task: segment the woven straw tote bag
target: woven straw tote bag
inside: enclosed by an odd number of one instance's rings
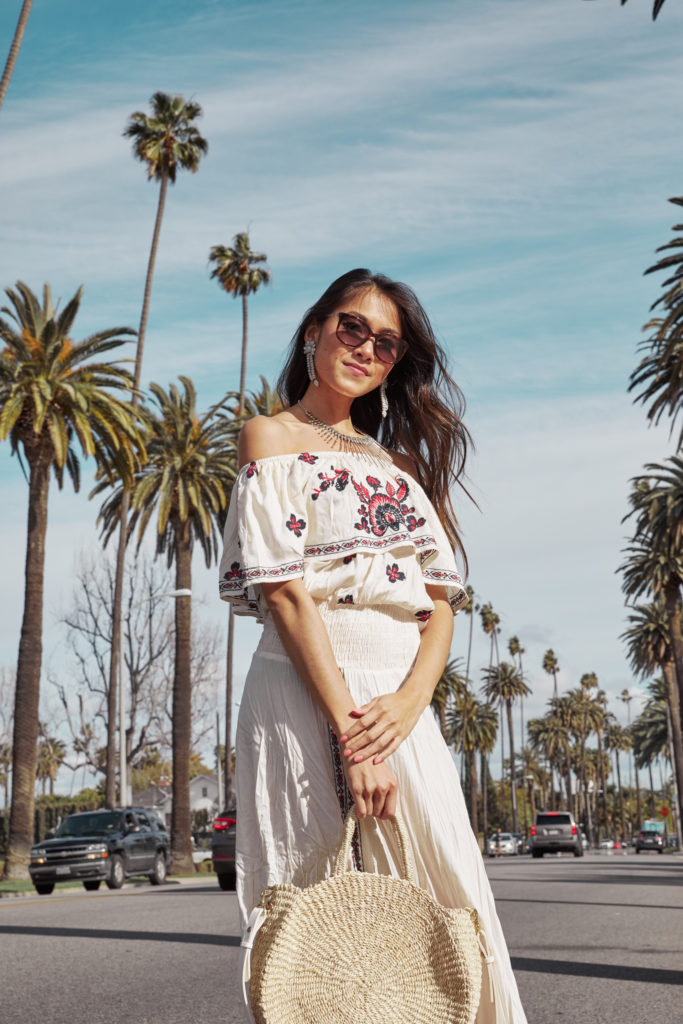
[[[432,896],[416,885],[409,842],[399,815],[391,820],[400,852],[402,878],[346,870],[356,818],[353,809],[348,815],[332,876],[304,889],[286,883],[265,889],[259,907],[252,913],[241,944],[244,948],[243,983],[246,1004],[257,1024],[340,1024],[352,1021],[362,1024],[474,1024],[479,1002],[485,949],[480,942],[476,910],[443,908]]]

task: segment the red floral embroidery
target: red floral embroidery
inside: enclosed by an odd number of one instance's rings
[[[343,491],[351,478],[349,471],[345,469],[336,469],[332,468],[332,474],[321,473],[317,474],[321,482],[320,486],[312,492],[312,501],[317,500],[319,496],[333,486],[338,491]]]
[[[356,558],[356,554],[352,554],[344,557],[342,560],[344,564],[348,564]]]
[[[291,513],[289,520],[286,521],[286,527],[294,533],[296,537],[301,537],[302,531],[306,526],[306,523],[304,519],[296,519],[295,513]]]
[[[248,479],[258,474],[258,470],[257,465],[255,461],[251,461],[248,466],[245,474]]]
[[[362,502],[358,510],[359,521],[354,524],[356,529],[382,537],[387,531],[397,532],[403,525],[411,532],[425,524],[425,519],[414,516],[415,508],[407,504],[405,500],[409,493],[409,485],[403,477],[395,477],[395,483],[387,482],[384,492],[380,489],[381,483],[376,477],[368,476],[366,481],[373,493],[363,484],[353,480],[354,487]]]
[[[397,562],[386,566],[386,571],[389,581],[392,583],[405,580],[405,574],[399,568]]]
[[[339,598],[337,603],[343,605],[353,605],[354,603],[353,594],[348,594],[343,597]]]
[[[432,615],[432,611],[428,610],[421,610],[417,612],[416,611],[415,616],[419,621],[424,622],[428,621]]]
[[[298,456],[299,460],[311,465],[316,463],[318,460],[318,456],[311,454],[307,452],[303,452]]]
[[[424,526],[426,521],[424,517],[417,518],[416,516],[411,514],[407,516],[405,521],[407,529],[411,532],[420,527]]]
[[[231,564],[230,570],[223,574],[223,580],[228,580],[235,579],[243,577],[243,573],[239,562],[236,561]]]

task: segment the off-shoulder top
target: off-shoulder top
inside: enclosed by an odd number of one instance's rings
[[[425,589],[426,582],[444,586],[454,614],[468,601],[446,534],[424,490],[412,476],[392,464],[372,461],[362,454],[323,451],[270,456],[243,466],[235,481],[224,532],[224,549],[220,564],[220,597],[237,605],[235,611],[262,619],[267,609],[261,595],[261,582],[275,582],[301,577],[314,600],[332,605],[378,606],[395,605],[412,612],[422,629],[435,608]]]

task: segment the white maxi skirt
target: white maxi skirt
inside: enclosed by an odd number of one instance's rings
[[[269,617],[247,676],[236,731],[237,844],[236,849],[237,891],[242,927],[266,886],[285,881],[303,888],[329,876],[341,837],[343,819],[352,802],[345,784],[340,751],[324,717],[288,657]],[[476,907],[486,933],[502,998],[492,1004],[485,972],[477,1024],[527,1024],[479,847],[472,832],[456,766],[428,707],[409,736],[387,760],[398,781],[398,805],[412,845],[417,882],[445,907]],[[412,613],[391,607],[357,608],[352,605],[319,606],[336,658],[354,700],[360,706],[379,694],[396,691],[408,673],[419,647],[419,630]],[[357,868],[399,876],[398,859],[389,823],[368,817],[361,822],[360,839],[353,852]]]

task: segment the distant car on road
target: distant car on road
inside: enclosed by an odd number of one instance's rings
[[[503,855],[516,855],[518,851],[517,845],[517,841],[513,834],[505,832],[499,834],[495,833],[489,838],[487,850],[490,856]]]
[[[141,808],[124,808],[117,810],[97,810],[69,815],[47,839],[33,846],[30,852],[29,872],[37,893],[47,895],[53,892],[56,883],[73,880],[82,881],[86,890],[97,890],[103,880],[110,889],[119,889],[127,876],[147,875],[154,886],[162,884],[166,878],[170,854],[170,840],[162,822],[154,812]]]
[[[219,886],[223,890],[235,889],[235,851],[236,829],[236,810],[232,808],[224,811],[214,819],[211,841],[211,855]]]
[[[584,850],[579,830],[571,813],[564,811],[544,811],[536,814],[531,830],[532,854],[533,858],[541,858],[545,853],[556,852],[572,852],[576,858],[584,856]]]
[[[611,850],[615,848],[615,841],[609,838],[606,838],[600,841],[600,849]]]
[[[643,828],[637,835],[634,842],[635,850],[637,855],[643,850],[655,850],[661,855],[666,845],[666,837],[661,831]]]

